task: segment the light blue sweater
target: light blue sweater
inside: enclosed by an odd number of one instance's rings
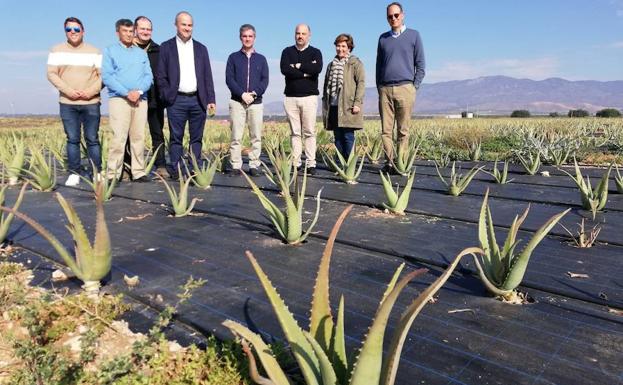
[[[148,91],[153,81],[153,77],[148,57],[144,50],[134,45],[128,48],[120,42],[106,48],[103,53],[102,70],[102,79],[104,84],[108,89],[110,97],[126,97],[131,90],[139,90],[144,92],[140,99],[146,99]]]
[[[418,31],[407,28],[398,36],[394,38],[390,32],[385,32],[379,38],[377,51],[376,68],[376,81],[377,87],[382,86],[392,86],[412,83],[418,89],[425,75],[425,63],[424,52],[421,38]]]

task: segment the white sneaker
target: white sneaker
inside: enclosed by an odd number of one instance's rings
[[[76,174],[70,174],[65,183],[65,186],[71,187],[78,186],[80,182],[80,176]]]

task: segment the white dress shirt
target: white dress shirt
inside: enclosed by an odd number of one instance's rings
[[[197,81],[195,69],[193,41],[191,37],[186,43],[182,41],[179,36],[176,36],[176,42],[180,67],[180,80],[178,90],[180,92],[191,93],[197,91]]]

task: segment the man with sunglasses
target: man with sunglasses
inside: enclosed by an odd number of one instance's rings
[[[379,95],[379,110],[382,128],[382,139],[385,156],[385,165],[382,172],[395,174],[394,155],[393,126],[397,126],[397,139],[398,157],[406,150],[408,145],[411,116],[416,97],[416,93],[425,75],[425,61],[422,40],[418,31],[408,28],[404,24],[404,13],[401,3],[393,2],[386,7],[387,19],[391,29],[379,37],[376,62],[376,83]]]
[[[59,92],[60,115],[67,138],[67,158],[70,175],[65,183],[66,187],[79,185],[81,170],[81,126],[84,133],[89,160],[99,173],[101,165],[101,152],[98,134],[100,119],[100,91],[102,87],[101,71],[102,55],[98,49],[84,42],[84,28],[82,23],[77,17],[68,17],[64,23],[66,42],[54,46],[49,53],[47,64],[47,78]]]

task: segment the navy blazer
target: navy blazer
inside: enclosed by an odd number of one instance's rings
[[[180,80],[180,67],[176,41],[176,36],[162,43],[160,47],[159,63],[156,75],[156,79],[158,86],[161,99],[167,107],[173,105],[176,99]],[[215,97],[214,86],[209,56],[207,48],[202,44],[193,39],[193,43],[195,70],[197,81],[197,90],[200,103],[204,111],[209,103],[215,103]]]

